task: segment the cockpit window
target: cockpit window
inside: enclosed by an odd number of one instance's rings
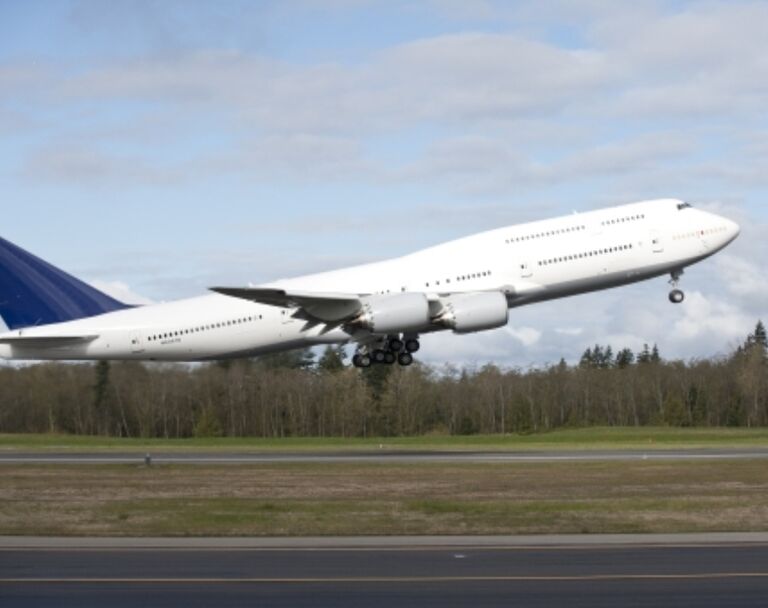
[[[680,203],[677,205],[677,209],[680,210],[687,208],[691,208],[692,206],[691,207],[690,203],[684,202],[682,203]]]

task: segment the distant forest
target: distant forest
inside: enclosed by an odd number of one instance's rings
[[[318,359],[310,350],[296,351],[246,360],[195,365],[125,363],[47,364],[0,368],[0,432],[97,434],[130,437],[252,436],[257,437],[318,436],[356,437],[417,435],[431,433],[457,434],[542,432],[562,427],[666,425],[675,426],[768,426],[768,341],[764,324],[760,324],[730,356],[685,362],[666,360],[656,347],[645,347],[640,353],[599,345],[587,349],[576,366],[560,363],[532,370],[502,369],[491,364],[477,369],[435,368],[417,363],[410,367],[379,365],[360,370],[347,365],[344,348],[328,347]]]

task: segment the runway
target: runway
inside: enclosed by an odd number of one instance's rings
[[[310,452],[172,452],[94,452],[16,451],[0,452],[0,464],[144,464],[148,460],[153,464],[181,464],[200,465],[225,464],[324,463],[481,463],[566,462],[634,461],[645,460],[703,460],[768,459],[768,448],[653,449],[646,450],[544,450],[489,452],[473,451],[388,451],[384,449],[378,451]]]
[[[229,539],[214,539],[209,547],[190,546],[142,547],[143,541],[124,540],[111,547],[76,540],[68,547],[61,539],[48,547],[7,538],[0,541],[0,603],[4,608],[49,605],[63,606],[271,606],[537,606],[729,606],[764,606],[768,591],[768,542],[763,534],[750,543],[748,535],[680,536],[661,539],[645,537],[582,537],[538,537],[528,537],[525,545],[500,537],[493,545],[493,536],[480,539],[443,537],[412,542],[408,539],[358,539],[358,546],[344,546],[344,542],[326,538],[326,545],[318,547],[312,539],[270,539],[271,546],[229,547]]]

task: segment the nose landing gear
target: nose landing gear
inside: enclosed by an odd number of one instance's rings
[[[674,304],[679,304],[683,302],[685,298],[684,292],[678,289],[675,289],[670,292],[669,297],[670,302]]]
[[[681,277],[683,273],[683,269],[678,271],[673,271],[671,274],[671,278],[669,282],[673,288],[669,295],[669,301],[674,304],[679,304],[683,302],[685,298],[685,294],[682,290],[678,289],[678,285]]]

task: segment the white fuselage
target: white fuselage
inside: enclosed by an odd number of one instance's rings
[[[265,287],[308,291],[365,294],[420,292],[436,297],[465,292],[504,291],[510,307],[622,285],[681,270],[721,250],[739,234],[739,226],[725,218],[682,205],[680,200],[666,199],[632,204],[487,231],[390,260],[274,282]],[[332,329],[309,325],[292,316],[293,310],[211,293],[195,298],[122,310],[79,320],[7,332],[4,336],[99,336],[88,343],[56,345],[0,345],[0,357],[30,359],[194,361],[253,355],[313,345],[357,340],[356,331],[343,326]]]

